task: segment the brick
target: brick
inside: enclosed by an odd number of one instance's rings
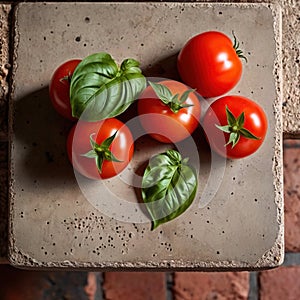
[[[260,300],[267,300],[284,299],[293,300],[300,299],[300,266],[293,266],[289,267],[282,267],[275,269],[261,272],[259,276],[260,290]]]
[[[43,295],[43,291],[47,289],[51,286],[50,282],[46,280],[42,277],[40,272],[28,271],[21,270],[15,269],[9,266],[3,265],[0,268],[0,300],[29,300],[34,299],[38,300],[42,299]]]
[[[300,175],[300,148],[291,148],[285,147],[284,152],[284,182],[285,204],[285,245],[286,251],[291,252],[296,252],[300,251]]]
[[[0,300],[41,300],[64,299],[89,300],[100,299],[101,292],[98,286],[96,273],[78,272],[62,272],[32,271],[16,269],[7,265],[0,265]]]
[[[104,282],[103,287],[106,300],[153,300],[166,300],[166,280],[165,273],[159,272],[109,272],[104,274]]]
[[[247,299],[249,292],[249,272],[238,272],[202,273],[182,272],[184,273],[175,273],[174,280],[174,300],[191,300],[214,299],[222,300],[239,299]]]

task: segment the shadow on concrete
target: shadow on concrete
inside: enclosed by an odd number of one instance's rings
[[[73,124],[71,121],[66,120],[57,113],[52,106],[49,96],[48,87],[46,87],[20,98],[15,100],[14,105],[13,131],[12,142],[12,155],[11,159],[14,166],[14,175],[18,175],[22,174],[32,180],[34,185],[39,181],[48,181],[54,184],[58,180],[68,181],[74,177],[73,169],[68,160],[66,149],[66,141],[68,133]]]

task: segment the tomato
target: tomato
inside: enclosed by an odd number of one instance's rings
[[[49,88],[50,98],[53,106],[58,113],[64,117],[73,121],[77,120],[72,116],[69,91],[70,87],[70,78],[78,64],[82,61],[78,59],[74,59],[65,62],[56,69],[51,78]]]
[[[74,169],[86,177],[92,179],[103,179],[112,177],[118,174],[128,165],[132,158],[134,149],[134,144],[132,135],[128,127],[122,122],[114,118],[113,118],[95,122],[78,121],[71,129],[67,139],[67,150],[69,159],[73,165]]]
[[[234,36],[234,46],[231,41],[224,33],[213,31],[208,31],[192,37],[184,46],[179,53],[177,63],[179,73],[184,83],[196,89],[199,94],[206,98],[216,97],[224,94],[233,88],[238,82],[242,73],[242,64],[240,58],[246,59],[243,55],[241,50],[238,49],[239,45]]]
[[[182,83],[172,80],[165,80],[156,85],[156,89],[154,92],[153,83],[145,89],[139,98],[138,103],[138,113],[140,122],[145,130],[150,136],[159,141],[165,143],[176,143],[190,136],[199,124],[201,109],[200,103],[196,95],[193,90],[189,90],[187,86]]]
[[[242,158],[250,155],[256,151],[263,143],[268,128],[267,118],[262,108],[255,102],[247,98],[240,96],[225,96],[212,103],[205,115],[203,121],[203,126],[206,136],[211,148],[222,156],[233,159]]]

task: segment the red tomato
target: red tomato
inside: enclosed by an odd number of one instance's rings
[[[177,64],[179,73],[184,83],[196,89],[199,94],[206,98],[219,96],[226,93],[234,87],[240,79],[242,72],[242,64],[240,58],[246,58],[242,55],[242,51],[238,49],[239,45],[235,39],[234,45],[228,37],[222,33],[214,31],[209,31],[195,36],[189,40],[181,50],[179,54]]]
[[[233,159],[242,158],[250,155],[256,151],[263,143],[267,130],[267,118],[262,108],[255,102],[247,98],[240,96],[225,96],[212,103],[205,115],[203,121],[203,127],[211,148],[222,156]]]
[[[92,179],[103,179],[112,177],[118,174],[128,165],[132,158],[134,149],[134,144],[132,135],[128,127],[124,123],[114,118],[113,118],[95,122],[77,121],[79,122],[73,126],[68,136],[67,143],[67,150],[69,159],[73,165],[74,169],[86,177]],[[97,149],[91,145],[91,140],[97,144]],[[111,143],[107,143],[108,139],[114,136],[116,134]],[[97,159],[101,168],[101,172],[98,170],[97,163]],[[116,161],[108,159],[106,157],[114,157]]]
[[[73,121],[77,120],[72,116],[69,91],[70,89],[70,78],[78,64],[82,61],[78,59],[77,59],[67,61],[61,65],[57,68],[52,76],[49,87],[50,98],[53,106],[58,113],[64,117]]]
[[[186,100],[182,103],[183,107],[174,112],[170,107],[172,103],[166,104],[160,99],[151,86],[148,86],[140,96],[138,102],[138,114],[141,123],[146,132],[155,139],[161,142],[168,143],[176,143],[190,136],[197,127],[198,126],[201,112],[201,108],[200,103],[195,93],[191,89]],[[172,80],[168,80],[158,83],[168,88],[172,95],[178,94],[178,98],[188,91],[188,87],[182,83]]]

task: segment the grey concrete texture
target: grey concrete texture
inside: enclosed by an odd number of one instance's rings
[[[232,5],[191,3],[89,4],[48,4],[26,3],[17,7],[15,14],[16,29],[11,107],[11,169],[9,219],[9,260],[15,266],[32,268],[51,267],[122,269],[176,269],[189,270],[254,269],[274,267],[282,263],[284,252],[283,239],[282,120],[281,16],[279,7],[275,5],[251,4]],[[199,191],[192,207],[179,218],[151,232],[149,222],[127,222],[128,217],[139,216],[143,221],[145,216],[139,206],[135,206],[136,211],[128,213],[127,204],[137,202],[136,193],[131,184],[134,179],[131,169],[137,170],[151,155],[162,151],[167,146],[156,143],[145,137],[137,141],[135,155],[132,165],[120,176],[96,185],[82,180],[79,184],[66,157],[65,148],[65,139],[71,125],[56,114],[49,103],[48,89],[49,79],[56,66],[71,58],[81,58],[93,52],[109,51],[119,63],[124,57],[133,57],[139,60],[148,76],[174,77],[174,58],[187,39],[200,32],[213,29],[222,31],[230,35],[233,27],[252,63],[245,64],[242,80],[232,92],[253,98],[266,110],[269,122],[269,130],[264,144],[257,154],[249,158],[237,161],[225,161],[210,155],[208,149],[199,147],[201,166],[199,174]],[[97,192],[103,196],[100,200],[108,205],[113,204],[119,207],[111,216],[88,197],[88,191]],[[217,192],[211,202],[204,205],[204,194]],[[107,189],[111,193],[104,198]]]
[[[279,4],[282,9],[282,37],[283,83],[283,126],[284,136],[295,138],[299,137],[300,128],[299,116],[300,116],[299,73],[300,64],[299,61],[300,51],[299,42],[300,38],[299,5],[298,0],[272,0],[242,1],[236,0],[231,2],[266,3]],[[0,213],[0,263],[6,261],[7,245],[7,153],[7,117],[2,118],[0,134],[1,144],[1,160],[2,164],[0,178],[1,182]],[[8,89],[7,78],[8,68],[7,62],[10,62],[8,53],[9,41],[9,16],[11,5],[6,3],[17,3],[13,1],[3,1],[0,12],[1,25],[0,27],[1,33],[0,37],[1,43],[0,47],[2,52],[1,57],[1,67],[2,73],[0,90],[1,98],[1,111],[7,111],[7,93]]]

